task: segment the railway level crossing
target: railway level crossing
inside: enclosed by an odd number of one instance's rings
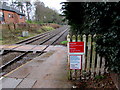
[[[8,50],[13,51],[24,51],[22,52],[27,51],[31,51],[36,52],[34,51],[39,52],[40,52],[47,46],[45,45],[24,45],[17,44],[13,45],[0,45],[0,50],[5,50],[10,51]]]

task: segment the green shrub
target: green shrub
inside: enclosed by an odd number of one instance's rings
[[[49,26],[43,26],[41,29],[45,31],[55,30],[54,29],[54,28]]]
[[[32,35],[30,35],[26,37],[16,37],[20,40],[23,40],[29,38],[30,36],[34,36]]]
[[[56,24],[50,24],[50,27],[53,27],[55,29],[60,27],[60,25]]]
[[[67,41],[63,41],[59,44],[65,44],[65,45],[69,42]]]
[[[106,63],[106,67],[108,67],[109,71],[115,72],[116,73],[120,73],[120,38],[120,2],[112,2],[114,3],[108,2],[92,2],[80,3],[64,2],[64,6],[63,7],[65,16],[68,21],[68,24],[72,26],[72,34],[97,34],[96,42],[97,44],[97,54],[98,52],[101,56],[105,57]]]
[[[95,79],[100,80],[100,79],[104,79],[105,77],[106,76],[99,75],[95,76],[94,80]]]
[[[0,41],[0,45],[2,45],[3,41],[1,39]]]
[[[26,20],[26,24],[27,23],[29,24],[33,22],[30,20]]]
[[[30,20],[26,20],[26,23],[31,24],[41,24],[41,22],[38,22]]]
[[[39,33],[42,33],[43,31],[44,30],[40,29],[36,31]]]

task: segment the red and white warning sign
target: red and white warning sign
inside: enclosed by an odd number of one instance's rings
[[[69,53],[84,53],[84,42],[69,42]]]

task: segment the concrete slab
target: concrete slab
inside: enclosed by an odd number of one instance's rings
[[[15,51],[41,51],[47,46],[45,45],[26,45],[16,44],[18,45],[14,44],[16,45],[0,45],[0,50],[4,49],[5,50],[12,50],[13,49]],[[45,51],[47,51],[47,52],[51,50],[60,50],[66,48],[62,46],[52,46],[52,45],[48,47]]]
[[[8,47],[8,45],[0,45],[0,50],[4,49]]]
[[[47,46],[45,45],[23,45],[19,47],[12,50],[19,51],[41,51]]]
[[[12,73],[11,72],[8,76],[7,74],[7,77],[16,78],[21,78],[22,79],[28,76],[32,70],[33,68],[34,67],[22,66],[24,67],[20,68]]]
[[[6,50],[11,50],[11,49],[19,47],[21,45],[9,45],[4,48]]]
[[[0,45],[0,50],[2,50],[5,46],[6,45]]]
[[[37,80],[33,79],[26,78],[24,79],[23,80],[16,88],[32,88],[36,81]]]
[[[32,70],[34,70],[36,66],[36,69],[38,67],[45,61],[43,60],[35,60],[35,61],[28,64],[27,66],[29,67],[33,67]],[[34,69],[33,69],[33,68],[34,68]]]
[[[15,45],[17,44],[13,45],[0,45],[0,49],[9,50],[15,48],[16,48],[21,45]]]
[[[65,82],[54,80],[42,80],[44,81],[39,82],[41,81],[36,82],[36,84],[32,87],[35,88],[71,88],[71,83],[69,82]]]
[[[55,74],[60,72],[58,72],[60,68],[59,64],[60,66],[62,62],[63,63],[65,66],[68,66],[66,65],[65,65],[67,62],[67,61],[66,56],[66,54],[61,51],[62,52],[57,52],[51,56],[47,58],[47,60],[41,64],[39,64],[41,65],[37,67],[35,71],[34,69],[34,71],[30,73],[31,74],[26,77],[30,78],[39,79],[39,78],[44,77],[49,73],[55,73]],[[59,56],[59,55],[63,55],[64,56]],[[62,70],[65,71],[63,70],[67,71],[65,69]],[[65,64],[63,62],[66,62],[66,63]],[[64,68],[63,65],[61,66]],[[62,59],[64,60],[61,60]]]
[[[45,45],[40,45],[32,49],[32,51],[41,51],[47,46]]]
[[[67,70],[66,71],[67,67],[67,55],[66,57],[67,53],[65,48],[64,50],[62,50],[58,51],[49,57],[48,58],[48,59],[39,66],[38,65],[38,69],[37,67],[36,70],[30,73],[27,77],[28,78],[38,79],[37,80],[37,81],[33,87],[34,88],[71,88],[71,84],[72,85],[69,81],[68,83]]]
[[[10,78],[3,78],[2,81],[2,88],[16,88],[18,84],[22,81],[22,79]]]
[[[21,51],[28,51],[37,46],[38,45],[24,45],[19,47],[14,49],[14,50]]]
[[[53,45],[49,46],[46,50],[46,51],[55,50],[57,51],[66,49],[66,47],[62,46],[58,45],[60,46],[51,46]]]

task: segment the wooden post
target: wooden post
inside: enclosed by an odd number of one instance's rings
[[[68,52],[69,54],[69,45],[70,39],[70,35],[68,33],[67,38],[68,43],[67,44]],[[69,64],[70,66],[69,56],[68,54],[68,66]]]
[[[91,37],[93,36],[89,35],[88,36],[88,44],[87,57],[87,72],[91,71],[90,70],[90,62],[91,50]]]
[[[96,71],[96,75],[99,75],[100,67],[100,57],[98,53],[97,55],[97,64]]]
[[[70,39],[70,35],[68,33],[67,37],[67,41],[68,41],[67,45],[68,51],[68,67],[70,67],[70,63],[69,52],[69,45]],[[72,74],[70,69],[69,71],[69,75],[71,76],[67,77],[71,80],[72,80]]]
[[[94,35],[93,38],[92,47],[93,45],[92,52],[92,58],[91,71],[91,78],[95,77],[94,76],[95,68],[95,63],[96,53],[96,49],[95,36],[97,35]]]
[[[106,58],[102,57],[102,61],[101,70],[101,75],[103,75],[105,71],[105,59]]]
[[[76,42],[76,36],[74,34],[72,37],[72,42]],[[73,77],[75,72],[75,80],[77,80],[77,71],[76,69],[74,73],[73,71]]]
[[[86,49],[83,51],[85,52],[82,59],[82,69],[84,72],[85,68],[86,58]],[[86,35],[83,35],[83,40],[85,48],[86,48]]]
[[[81,40],[81,36],[79,34],[77,37],[77,42],[80,42]]]
[[[81,40],[81,36],[79,34],[77,37],[77,42],[80,42]],[[81,75],[82,75],[81,71],[83,70],[79,70],[79,74],[78,74],[81,81]]]
[[[72,42],[76,42],[76,36],[74,34],[72,37]]]

